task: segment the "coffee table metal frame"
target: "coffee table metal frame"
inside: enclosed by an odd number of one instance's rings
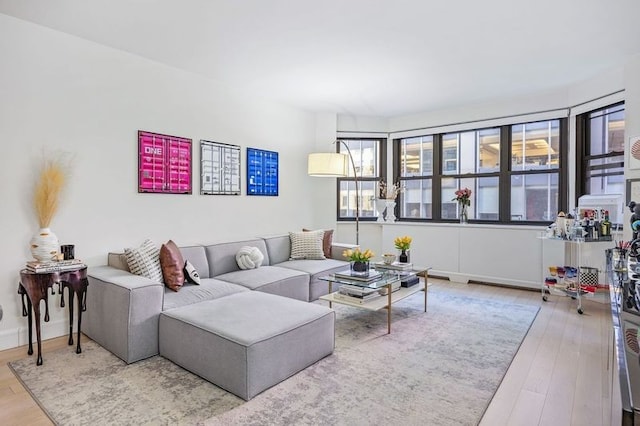
[[[382,277],[374,281],[368,282],[345,278],[337,277],[333,274],[319,278],[320,280],[328,282],[328,294],[318,298],[329,302],[329,307],[332,307],[332,303],[337,303],[356,307],[372,311],[377,311],[381,309],[387,309],[387,323],[388,327],[387,334],[391,334],[391,308],[392,304],[420,291],[424,291],[424,312],[427,312],[427,301],[428,271],[432,268],[428,267],[423,268],[419,267],[410,271],[378,270],[382,273]],[[353,302],[335,297],[336,292],[333,291],[333,283],[352,285],[365,288],[381,289],[386,288],[386,295],[372,300],[361,303]],[[419,275],[423,275],[423,281],[410,287],[401,287],[395,291],[392,291],[392,285],[400,280],[399,272],[411,272]]]

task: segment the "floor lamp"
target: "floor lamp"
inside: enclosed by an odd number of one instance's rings
[[[326,152],[309,154],[308,159],[308,175],[318,177],[348,177],[348,162],[350,161],[353,168],[356,198],[355,196],[356,210],[355,218],[356,228],[356,244],[359,245],[359,192],[359,186],[356,168],[351,152],[347,144],[343,140],[339,140],[333,143],[342,143],[346,149],[347,154],[339,153],[332,153]]]

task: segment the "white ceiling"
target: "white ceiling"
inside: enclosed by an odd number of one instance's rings
[[[624,65],[629,57],[640,53],[640,0],[318,0],[0,0],[0,12],[209,77],[221,83],[309,110],[355,115],[390,117],[554,90],[591,78],[604,71]]]

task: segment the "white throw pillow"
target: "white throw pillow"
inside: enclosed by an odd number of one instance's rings
[[[184,271],[185,279],[189,282],[191,283],[200,285],[200,278],[198,273],[194,266],[187,260],[186,262],[185,260]]]
[[[131,273],[146,277],[158,283],[164,283],[163,278],[159,255],[161,250],[149,239],[147,239],[137,248],[125,248],[124,253]]]
[[[236,255],[236,261],[240,269],[244,270],[257,268],[262,265],[264,258],[263,253],[256,247],[248,246],[242,246]]]
[[[305,259],[315,259],[319,260],[326,259],[323,250],[323,242],[324,230],[317,230],[319,231],[299,232],[290,232],[291,250],[290,260]]]

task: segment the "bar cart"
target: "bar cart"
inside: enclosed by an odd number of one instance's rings
[[[579,314],[584,314],[584,309],[582,303],[582,298],[586,296],[593,296],[597,290],[599,270],[596,268],[581,265],[581,256],[582,246],[586,241],[581,238],[570,240],[557,239],[557,241],[565,245],[565,265],[559,266],[548,266],[549,274],[544,280],[541,289],[542,300],[546,302],[550,295],[564,296],[570,297],[578,303],[576,309]]]

